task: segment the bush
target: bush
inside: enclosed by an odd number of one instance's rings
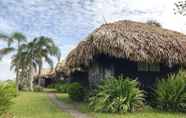
[[[11,101],[12,98],[16,96],[16,89],[13,83],[7,82],[3,82],[5,83],[0,83],[0,115],[1,115],[8,110],[8,109],[12,102]]]
[[[67,93],[68,87],[70,84],[68,83],[62,84],[58,83],[60,84],[56,84],[55,87],[58,92]]]
[[[181,71],[176,74],[171,75],[166,79],[159,80],[156,87],[154,91],[154,100],[155,98],[153,105],[157,108],[161,110],[169,111],[173,111],[186,112],[186,74],[182,71]]]
[[[42,92],[43,90],[43,88],[41,86],[37,85],[35,85],[34,88],[34,92]]]
[[[68,90],[67,91],[69,95],[70,98],[75,101],[83,101],[85,97],[85,92],[82,86],[78,83],[73,83],[68,85]]]
[[[90,102],[89,104],[90,108],[94,110],[94,111],[103,112],[121,113],[130,112],[139,111],[143,109],[144,105],[143,100],[144,102],[144,96],[143,91],[141,91],[138,87],[138,82],[135,80],[131,80],[128,78],[124,78],[121,76],[117,77],[119,78],[111,77],[110,77],[103,81],[101,85],[99,85],[95,96],[90,97]]]
[[[57,84],[51,84],[46,87],[50,89],[55,89],[55,85]]]

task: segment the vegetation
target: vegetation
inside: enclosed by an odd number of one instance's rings
[[[58,83],[55,85],[55,89],[59,92],[63,93],[67,93],[68,91],[68,89],[70,85],[69,83],[60,84],[62,83]]]
[[[5,55],[10,53],[14,51],[15,52],[17,53],[21,45],[25,43],[27,40],[25,36],[21,33],[19,32],[15,32],[13,33],[9,36],[10,35],[6,35],[1,33],[0,35],[0,39],[1,39],[7,42],[7,47],[6,47],[2,49],[1,50],[1,54],[0,54],[2,58],[4,55]],[[19,83],[20,85],[19,80],[20,82],[19,78],[20,79],[19,75],[20,75],[18,70],[19,70],[17,67],[16,72],[16,88],[18,92],[19,88]],[[17,44],[15,46],[11,45],[13,44]]]
[[[157,108],[161,110],[171,111],[175,111],[186,112],[186,73],[182,71],[181,70],[178,74],[174,74],[169,76],[168,79],[163,79],[158,82],[155,91],[155,96],[154,94],[155,99],[155,103],[154,103]]]
[[[16,51],[22,43],[26,42],[26,38],[22,33],[18,32],[15,32],[13,33],[9,36],[2,33],[0,33],[0,40],[1,40],[7,43],[7,47],[2,48],[0,52],[1,58],[5,55],[11,53],[12,51]],[[14,43],[18,44],[16,46],[12,46],[13,43],[14,45]]]
[[[59,109],[51,102],[50,102],[46,93],[32,92],[20,92],[20,95],[13,100],[14,103],[16,103],[12,105],[9,111],[9,112],[13,114],[15,118],[71,118],[69,114],[65,113]]]
[[[146,23],[149,25],[153,26],[162,27],[162,25],[158,22],[154,20],[148,20]]]
[[[175,14],[179,14],[185,16],[186,14],[186,1],[185,0],[181,0],[175,3],[175,7],[174,10]]]
[[[181,113],[177,113],[165,112],[158,111],[148,106],[145,106],[144,110],[140,112],[128,113],[123,114],[111,113],[107,113],[91,112],[91,110],[89,108],[87,103],[83,102],[75,102],[70,99],[68,95],[69,94],[58,94],[58,96],[59,100],[60,100],[64,103],[68,104],[73,105],[74,108],[79,110],[80,111],[84,113],[90,114],[93,118],[185,118],[185,114]]]
[[[135,80],[129,80],[129,78],[124,78],[121,76],[120,76],[117,78],[111,77],[103,81],[103,82],[99,87],[96,94],[90,98],[90,109],[91,107],[94,111],[105,112],[120,113],[133,112],[138,111],[143,109],[144,105],[143,100],[144,102],[144,96],[143,91],[140,90],[138,86],[138,82]]]
[[[70,98],[75,101],[83,101],[85,97],[85,92],[82,86],[78,83],[73,83],[69,85],[68,86],[68,90],[67,91],[68,93]]]
[[[16,96],[16,91],[15,84],[12,82],[2,82],[4,83],[0,83],[0,116],[7,111],[11,104],[12,104],[11,99]]]
[[[37,85],[35,85],[34,88],[34,92],[42,92],[43,90],[43,88],[41,86]]]
[[[53,69],[53,62],[51,58],[51,56],[58,57],[59,60],[60,56],[60,52],[58,48],[55,44],[52,39],[45,37],[42,36],[42,37],[35,38],[34,40],[26,44],[21,45],[16,55],[14,55],[14,57],[12,61],[12,68],[15,68],[15,71],[19,71],[20,73],[21,80],[25,81],[23,85],[29,86],[30,90],[33,91],[33,71],[38,72],[38,77],[40,77],[41,69],[43,65],[44,62],[47,62]]]

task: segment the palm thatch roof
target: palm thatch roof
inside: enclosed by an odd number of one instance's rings
[[[84,69],[90,65],[94,60],[95,56],[104,54],[115,58],[119,58],[128,59],[132,61],[140,62],[153,63],[163,63],[168,65],[168,66],[176,64],[186,64],[186,36],[184,34],[159,27],[153,26],[143,23],[131,21],[123,20],[125,21],[120,21],[112,23],[105,24],[101,26],[101,27],[97,29],[86,38],[85,41],[80,42],[78,46],[70,52],[66,59],[65,66],[66,70],[71,71],[80,70]]]
[[[38,73],[35,74],[35,76],[39,76],[40,79],[41,78],[51,78],[55,77],[56,73],[54,69],[46,68],[44,69],[42,69],[40,75],[38,75]]]

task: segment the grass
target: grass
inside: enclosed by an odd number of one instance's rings
[[[9,112],[14,113],[12,114],[16,117],[14,118],[71,118],[69,114],[63,112],[59,109],[53,104],[50,102],[46,93],[28,92],[21,92],[20,95],[13,100],[14,104],[11,107]]]
[[[180,113],[176,113],[162,112],[155,110],[150,107],[147,106],[144,110],[143,112],[131,113],[123,114],[119,114],[103,113],[99,113],[91,112],[88,107],[88,104],[86,103],[80,103],[74,102],[71,100],[69,98],[67,94],[58,94],[58,99],[62,100],[65,103],[75,105],[73,106],[79,110],[79,111],[90,114],[94,118],[186,118],[186,114]]]

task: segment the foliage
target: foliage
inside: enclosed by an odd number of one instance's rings
[[[18,51],[14,56],[12,62],[12,68],[14,68],[16,72],[18,72],[16,76],[18,76],[22,79],[27,80],[29,84],[28,85],[30,88],[30,90],[33,90],[33,76],[32,72],[35,70],[36,73],[38,73],[38,78],[41,73],[41,68],[43,67],[43,63],[46,62],[50,65],[51,68],[53,68],[53,62],[51,57],[53,56],[58,58],[59,60],[60,56],[60,52],[58,47],[57,47],[52,39],[47,37],[42,36],[37,38],[36,38],[32,41],[27,43],[20,46]]]
[[[155,98],[153,105],[159,109],[162,110],[171,111],[175,111],[186,112],[186,73],[182,71],[180,71],[176,74],[173,74],[168,77],[168,79],[163,79],[158,81],[157,85],[154,91],[154,100]]]
[[[71,85],[68,83],[61,84],[59,83],[55,85],[55,87],[58,92],[67,93],[68,89],[68,87]]]
[[[11,104],[12,104],[11,99],[17,95],[16,92],[16,90],[15,83],[11,82],[2,82],[4,83],[0,83],[0,115],[2,115],[2,113],[6,112]]]
[[[133,112],[138,111],[143,109],[144,105],[143,100],[144,102],[144,96],[143,91],[141,91],[138,87],[138,82],[135,80],[130,80],[129,78],[125,78],[122,76],[120,76],[116,78],[114,77],[110,77],[103,81],[101,85],[99,85],[97,92],[95,96],[90,97],[90,105],[89,103],[90,108],[94,110],[94,111],[105,112],[113,112],[111,113],[120,112],[118,113]]]
[[[185,114],[183,113],[178,113],[174,112],[176,113],[170,112],[164,112],[154,109],[153,108],[149,106],[145,106],[143,111],[140,112],[130,113],[121,114],[117,113],[107,113],[93,112],[89,109],[88,104],[84,102],[73,102],[70,98],[69,100],[69,96],[66,94],[57,94],[58,99],[62,101],[63,103],[73,105],[73,108],[75,108],[79,110],[80,112],[90,114],[90,115],[95,117],[96,118],[185,118]]]
[[[85,97],[85,92],[82,86],[78,83],[75,82],[68,85],[68,90],[67,91],[69,95],[70,98],[75,101],[83,101]]]
[[[174,10],[175,14],[179,14],[185,16],[186,14],[186,1],[185,0],[181,0],[175,3],[175,7]]]
[[[162,27],[162,25],[158,22],[154,20],[148,20],[146,23],[149,25],[153,26]]]
[[[41,86],[37,85],[35,85],[34,88],[34,92],[42,92],[43,90],[43,88]]]
[[[10,36],[2,33],[0,33],[0,40],[5,41],[7,43],[7,47],[2,48],[0,52],[0,56],[2,59],[3,56],[8,54],[12,52],[17,50],[19,48],[20,44],[24,43],[25,41],[26,43],[26,38],[22,33],[18,32],[13,32]],[[11,45],[14,43],[17,43],[16,47]]]

